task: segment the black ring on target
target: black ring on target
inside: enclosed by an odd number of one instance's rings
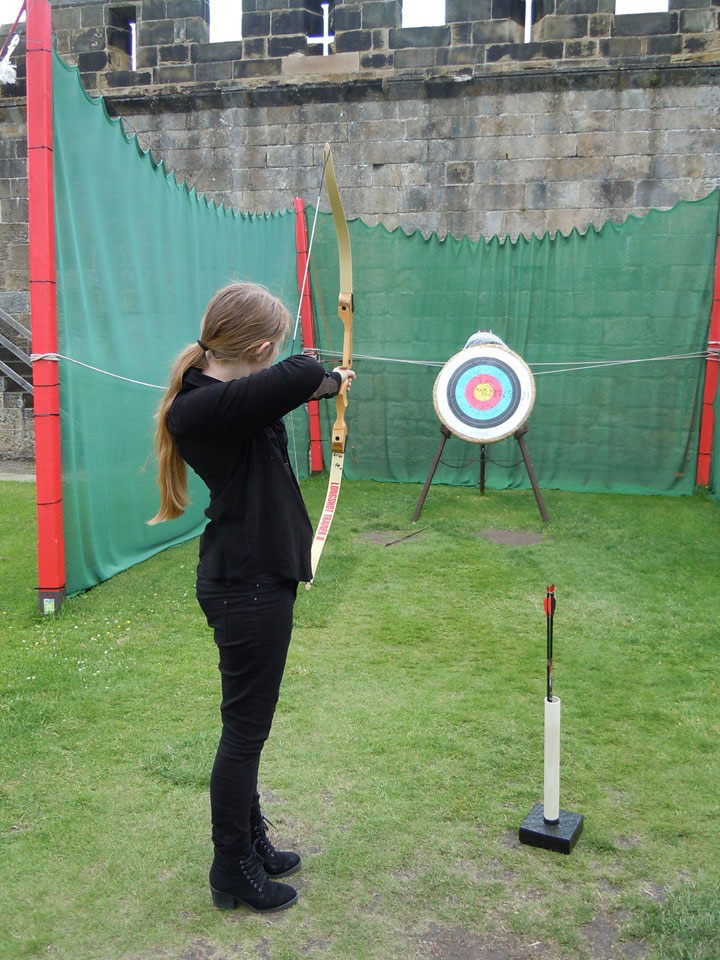
[[[504,362],[496,358],[483,358],[473,357],[460,366],[454,372],[448,383],[446,395],[449,408],[459,421],[471,427],[476,428],[480,427],[490,429],[507,421],[515,412],[520,404],[521,396],[521,386],[517,375],[514,369]],[[500,370],[510,382],[511,389],[509,402],[497,416],[489,418],[471,417],[458,405],[456,392],[458,381],[470,370],[479,366],[488,367],[494,367]]]

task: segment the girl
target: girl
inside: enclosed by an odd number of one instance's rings
[[[299,581],[310,581],[311,524],[288,456],[286,431],[281,418],[310,399],[336,396],[343,381],[355,379],[354,371],[338,368],[329,374],[309,356],[294,356],[275,364],[280,345],[289,332],[290,318],[284,306],[264,288],[250,283],[231,283],[213,296],[203,318],[200,340],[184,349],[173,365],[169,387],[159,407],[155,447],[159,463],[160,510],[150,523],[177,518],[187,506],[187,463],[209,487],[208,524],[200,539],[196,595],[217,643],[222,684],[222,732],[211,776],[210,791],[214,860],[209,874],[213,903],[220,908],[234,908],[241,902],[258,911],[282,910],[298,900],[293,886],[270,879],[290,875],[301,866],[298,853],[277,851],[269,840],[256,789],[260,753],[271,727],[291,634],[293,607]]]

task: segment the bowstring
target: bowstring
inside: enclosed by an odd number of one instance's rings
[[[289,356],[294,356],[300,322],[303,301],[309,276],[310,261],[320,207],[328,157],[326,155],[323,161],[320,182],[313,221],[308,246],[304,273],[301,285],[298,306]],[[296,476],[299,474],[295,430],[295,420],[297,408],[290,413],[290,423],[294,463]]]

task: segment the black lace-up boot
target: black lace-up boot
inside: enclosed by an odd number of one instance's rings
[[[301,858],[296,852],[276,850],[269,838],[267,832],[267,826],[275,826],[258,811],[253,810],[251,814],[251,840],[265,870],[269,877],[276,878],[288,876],[298,870],[301,864]]]
[[[271,912],[288,908],[298,900],[296,890],[288,884],[274,882],[269,879],[254,849],[246,859],[239,859],[226,857],[216,854],[210,873],[210,888],[214,905],[220,909],[233,909],[242,904],[257,912]]]

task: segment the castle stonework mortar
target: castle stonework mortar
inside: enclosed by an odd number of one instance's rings
[[[720,183],[720,28],[720,7],[711,0],[672,0],[667,14],[615,16],[613,0],[536,0],[532,42],[523,44],[522,4],[492,0],[446,0],[446,26],[402,30],[395,0],[336,1],[330,14],[335,54],[325,58],[305,38],[323,33],[320,9],[316,0],[243,0],[243,41],[209,44],[207,0],[136,0],[135,4],[58,0],[52,6],[59,54],[79,67],[86,90],[105,96],[108,107],[156,158],[207,196],[241,210],[261,212],[289,207],[295,195],[316,200],[324,142],[330,141],[347,212],[368,222],[475,238],[583,229],[704,196]],[[0,88],[0,297],[27,296],[27,198],[23,48],[20,44],[17,84]],[[28,453],[13,411],[11,440],[0,415],[0,457]],[[130,70],[128,10],[135,12],[138,40],[136,69]]]

